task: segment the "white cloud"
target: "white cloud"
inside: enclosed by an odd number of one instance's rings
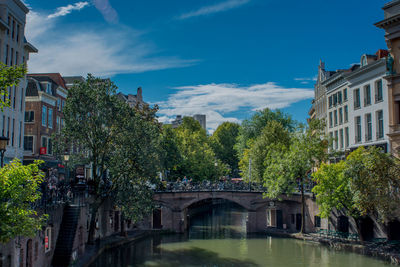
[[[193,65],[195,60],[183,60],[177,57],[165,57],[157,56],[157,48],[151,43],[145,40],[143,34],[130,28],[121,25],[97,26],[88,26],[91,24],[80,25],[76,25],[61,24],[59,20],[55,17],[49,19],[47,14],[32,11],[28,13],[26,34],[29,41],[40,50],[38,54],[31,54],[28,64],[29,72],[59,72],[65,75],[86,75],[88,72],[98,76],[108,76],[120,73],[134,73]]]
[[[200,8],[196,10],[186,13],[183,14],[178,17],[178,19],[186,19],[194,17],[202,16],[222,12],[241,6],[251,1],[249,0],[229,0],[214,5],[206,6]]]
[[[93,2],[95,6],[103,16],[106,21],[110,23],[117,23],[119,18],[118,19],[118,14],[116,10],[113,8],[109,2],[109,0],[93,0]]]
[[[313,76],[315,77],[310,77],[296,78],[293,80],[300,82],[302,84],[310,84],[308,83],[317,81],[317,76]]]
[[[283,108],[287,107],[296,102],[314,97],[313,89],[289,88],[282,87],[273,82],[269,82],[264,84],[259,84],[248,86],[242,86],[235,84],[213,84],[190,86],[177,87],[177,92],[170,96],[166,102],[159,103],[160,107],[159,113],[161,114],[160,121],[169,122],[177,115],[182,115],[207,114],[207,128],[210,130],[215,130],[219,124],[225,121],[240,122],[235,113],[239,112],[244,113],[263,109],[267,107],[272,109]]]
[[[78,11],[86,7],[87,6],[89,6],[89,2],[78,2],[74,4],[70,4],[66,6],[60,7],[57,8],[56,12],[47,16],[48,19],[51,19],[70,14],[72,11],[76,10]]]

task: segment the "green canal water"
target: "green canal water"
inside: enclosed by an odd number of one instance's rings
[[[220,203],[205,211],[191,216],[189,232],[185,235],[160,235],[152,236],[131,244],[105,251],[90,267],[162,267],[194,266],[215,267],[251,267],[259,266],[282,267],[294,266],[315,267],[342,267],[346,266],[357,267],[377,267],[390,265],[381,261],[354,253],[338,252],[317,244],[292,239],[263,236],[246,236],[246,226],[247,213],[231,204],[224,204]]]

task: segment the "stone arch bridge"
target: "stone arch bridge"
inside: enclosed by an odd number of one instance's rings
[[[188,216],[191,208],[201,201],[221,199],[236,203],[248,211],[247,228],[248,233],[260,232],[264,231],[269,227],[293,230],[299,230],[301,219],[301,199],[300,195],[286,196],[282,196],[280,200],[275,200],[263,197],[262,192],[252,191],[216,191],[175,191],[155,192],[154,199],[158,208],[153,213],[152,225],[154,229],[160,229],[169,230],[180,233],[184,232],[188,227]],[[308,194],[306,197],[306,231],[314,231],[314,217],[318,212],[316,204]]]

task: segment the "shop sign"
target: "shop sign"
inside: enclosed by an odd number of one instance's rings
[[[47,154],[47,148],[45,147],[40,147],[40,155],[44,155]]]

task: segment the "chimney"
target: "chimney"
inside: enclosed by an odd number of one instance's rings
[[[138,102],[143,102],[142,93],[142,87],[139,87],[137,90],[137,98]]]

